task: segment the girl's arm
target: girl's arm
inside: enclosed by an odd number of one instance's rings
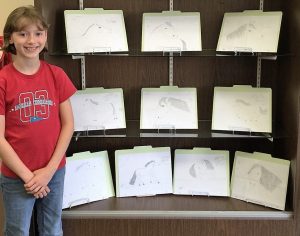
[[[60,163],[62,158],[65,154],[73,134],[74,130],[74,125],[72,109],[71,104],[69,99],[60,104],[59,110],[60,108],[61,131],[55,149],[51,158],[49,162],[46,167],[37,170],[33,172],[34,176],[30,181],[25,184],[25,187],[28,192],[32,192],[35,185],[46,186],[49,182],[56,171]]]
[[[0,156],[4,164],[18,176],[22,179],[24,183],[28,182],[34,177],[34,173],[29,170],[20,159],[17,154],[5,138],[5,117],[4,115],[0,115]],[[34,191],[32,192],[36,198],[42,198],[46,196],[50,191],[50,190],[47,185],[45,186],[38,185],[34,185],[33,188]]]
[[[17,154],[10,145],[5,138],[5,117],[4,115],[0,115],[0,156],[4,164],[18,176],[26,183],[32,179],[34,175],[24,164],[20,159]]]

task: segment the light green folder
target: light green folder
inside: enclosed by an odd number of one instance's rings
[[[162,86],[159,88],[142,88],[141,97],[141,103],[140,126],[141,129],[198,129],[197,99],[197,92],[196,88],[179,88],[176,86]]]
[[[109,198],[115,196],[111,172],[108,157],[107,151],[93,153],[87,152],[76,153],[72,156],[67,158],[65,180],[64,187],[63,204],[63,208],[69,208],[75,206]]]
[[[170,147],[160,147],[154,148],[150,146],[139,146],[132,149],[120,150],[115,151],[116,191],[117,197],[140,196],[147,196],[151,195],[172,193],[172,168]]]
[[[237,151],[235,154],[231,182],[231,197],[245,201],[281,210],[285,210],[285,205],[288,181],[290,161],[282,159],[271,157],[271,155],[257,152],[249,153]]]
[[[238,131],[253,132],[272,133],[272,92],[271,88],[256,88],[246,85],[235,85],[232,87],[215,87],[214,90],[213,106],[212,121],[212,130],[229,131]]]
[[[229,184],[230,180],[229,167],[229,151],[223,150],[212,150],[209,148],[193,148],[192,150],[182,149],[176,149],[175,151],[174,168],[173,193],[183,195],[195,195],[218,196],[230,196],[230,189]]]
[[[282,11],[275,11],[265,12],[258,10],[248,10],[243,12],[226,13],[225,12],[217,46],[217,51],[224,51],[247,52],[257,52],[276,53],[277,51],[280,31],[282,16]]]
[[[156,51],[169,52],[176,51],[174,52],[191,51],[202,51],[201,31],[200,14],[199,12],[191,12],[169,11],[165,11],[158,13],[143,13],[142,34],[142,43],[141,50],[145,52],[154,52]]]
[[[68,53],[94,53],[127,52],[128,50],[128,46],[124,18],[122,10],[105,10],[102,8],[90,8],[83,10],[65,10],[64,12],[66,32],[67,46]]]
[[[121,129],[125,129],[126,127],[125,110],[123,96],[123,92],[122,88],[105,89],[101,87],[97,88],[88,88],[84,90],[78,90],[70,99],[74,115],[74,130],[77,131],[100,130]]]

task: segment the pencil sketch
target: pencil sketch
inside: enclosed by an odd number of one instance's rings
[[[238,99],[238,97],[235,101],[237,102],[235,103],[239,103],[246,106],[250,106],[251,104],[247,102],[242,99]]]
[[[193,163],[190,168],[189,170],[189,174],[194,178],[201,177],[205,172],[214,170],[214,167],[210,160],[202,160],[197,163]]]
[[[248,13],[242,12],[244,13],[225,13],[222,25],[222,27],[218,42],[217,51],[236,51],[259,52],[277,52],[278,41],[280,29],[282,13],[280,12],[262,12],[258,13],[256,12],[252,13],[246,12]]]
[[[111,52],[118,51],[116,52],[128,51],[127,39],[124,22],[123,15],[121,11],[105,11],[98,12],[79,10],[65,10],[65,22],[66,30],[67,48],[69,53],[82,53],[105,52]]]
[[[117,193],[119,197],[132,196],[139,196],[161,194],[168,193],[172,192],[172,181],[171,158],[170,153],[164,151],[160,152],[154,151],[149,150],[149,152],[143,153],[135,153],[134,150],[131,154],[119,155],[116,160],[118,168],[116,169],[117,183]]]
[[[87,27],[87,29],[80,35],[83,36],[93,36],[93,34],[111,34],[112,32],[112,30],[104,26],[97,24],[91,24],[91,25]]]
[[[267,191],[271,191],[271,192],[281,184],[282,182],[278,176],[270,171],[266,168],[263,166],[258,164],[254,164],[250,169],[248,172],[249,178],[250,179],[252,184],[261,184]]]
[[[141,129],[159,129],[168,128],[172,127],[176,129],[197,129],[198,125],[197,116],[197,100],[195,91],[191,90],[190,92],[181,92],[179,88],[178,91],[170,92],[158,92],[154,89],[152,93],[151,89],[146,91],[142,91],[141,114]]]
[[[167,107],[171,106],[175,108],[179,109],[183,111],[190,112],[189,106],[188,105],[186,101],[177,98],[171,97],[162,97],[159,101],[159,106],[160,106],[164,108],[169,108]]]
[[[151,32],[151,38],[148,40],[152,41],[156,39],[154,38],[162,38],[165,42],[164,44],[161,39],[160,43],[163,44],[159,47],[162,49],[170,47],[171,48],[178,48],[178,51],[187,51],[187,44],[185,40],[181,38],[180,33],[179,31],[178,33],[173,23],[167,21],[155,27]]]
[[[102,151],[101,154],[92,154],[87,152],[83,154],[79,154],[82,158],[71,157],[67,158],[66,170],[64,188],[63,204],[63,208],[72,207],[77,205],[84,204],[94,201],[104,199],[109,197],[114,196],[113,186],[111,176],[108,160],[107,153]]]
[[[129,184],[132,185],[144,186],[150,184],[159,184],[160,182],[158,178],[156,177],[155,170],[156,161],[155,160],[151,160],[145,164],[143,168],[136,169],[133,174],[131,179],[130,180]]]
[[[88,168],[91,166],[89,166],[89,162],[84,162],[80,164],[75,168],[75,172],[77,172],[84,168]],[[86,167],[87,165],[88,167]]]
[[[95,88],[93,93],[87,88],[86,91],[80,91],[70,98],[72,106],[74,115],[74,123],[75,131],[97,130],[110,129],[117,129],[126,128],[125,116],[123,96],[122,90],[114,89],[109,90],[99,89],[98,92]]]
[[[236,29],[226,35],[227,40],[232,40],[240,38],[241,39],[242,37],[246,37],[248,33],[254,32],[256,28],[256,27],[253,23],[249,22],[251,23],[247,23],[240,26]]]
[[[249,128],[250,131],[252,126],[253,127],[258,127],[262,121],[267,122],[268,122],[270,113],[269,102],[268,96],[265,95],[261,93],[257,93],[252,93],[236,94],[241,97],[238,98],[234,98],[234,104],[232,104],[232,108],[234,112],[235,118],[236,116],[236,121],[235,121],[238,126],[238,127],[242,127]]]
[[[239,91],[234,88],[220,89],[216,88],[214,96],[213,119],[213,123],[212,129],[219,130],[247,131],[250,132],[271,132],[272,111],[271,102],[271,90],[267,89],[255,89],[249,88],[249,90]]]
[[[143,46],[142,51],[201,51],[201,36],[200,19],[200,15],[196,13],[188,14],[166,15],[163,13],[153,14],[149,14],[145,13],[143,20]]]
[[[183,152],[179,154],[175,152],[174,171],[174,194],[195,195],[201,195],[224,196],[229,196],[229,178],[228,174],[229,168],[229,159],[227,154],[214,154],[213,152],[204,154],[205,153],[198,153],[200,154],[189,152],[185,153]]]
[[[254,105],[249,102],[242,99],[244,98],[239,98],[235,99],[235,101],[238,107],[238,104],[242,105],[241,106],[252,107],[250,106]],[[260,115],[267,115],[268,111],[268,108],[266,107],[262,107],[266,105],[264,104],[259,104],[257,110],[258,113],[260,113]],[[254,98],[258,103],[264,99],[259,99],[258,96],[255,96]],[[260,96],[262,96],[261,94]]]
[[[250,45],[254,43],[251,41],[256,40],[261,41],[264,39],[264,35],[260,32],[259,31],[257,25],[256,27],[256,22],[248,22],[239,26],[231,32],[229,32],[226,36],[227,44],[237,45],[236,46],[237,50],[243,48],[250,51],[253,51],[252,45]]]

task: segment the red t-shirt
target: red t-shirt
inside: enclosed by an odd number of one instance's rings
[[[5,66],[0,72],[0,115],[5,115],[5,137],[25,165],[32,171],[45,167],[51,158],[58,140],[61,128],[59,113],[59,104],[63,102],[76,92],[76,89],[68,77],[62,69],[56,66],[41,61],[39,70],[34,75],[25,75],[16,70],[12,64]],[[2,162],[1,170],[3,175],[10,177],[18,177]],[[59,169],[65,165],[65,155],[59,165]]]

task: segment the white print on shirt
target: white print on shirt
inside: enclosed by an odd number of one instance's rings
[[[14,111],[19,111],[20,119],[20,121],[24,123],[26,122],[30,122],[30,123],[48,119],[50,114],[50,106],[53,106],[53,101],[48,99],[48,92],[45,90],[37,90],[39,91],[21,93],[19,96],[19,104],[16,105]]]

